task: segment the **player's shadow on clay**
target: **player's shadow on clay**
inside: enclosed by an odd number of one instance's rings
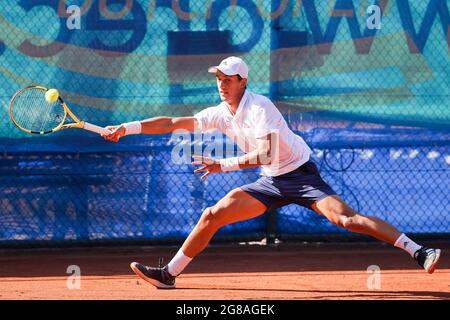
[[[303,293],[310,294],[310,296],[300,297],[298,298],[325,299],[341,298],[344,296],[349,299],[354,298],[383,299],[422,299],[427,300],[431,298],[446,299],[450,299],[450,293],[444,292],[422,291],[370,291],[372,292],[364,291],[324,290],[306,290],[284,289],[277,289],[269,288],[265,289],[247,288],[231,288],[219,287],[215,288],[199,287],[183,287],[177,286],[177,289],[182,290],[202,290],[239,291],[270,292],[282,292]],[[315,295],[317,294],[323,294],[321,295]]]

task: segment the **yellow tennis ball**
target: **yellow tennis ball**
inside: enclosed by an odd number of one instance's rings
[[[47,102],[52,103],[57,101],[59,96],[59,94],[57,90],[55,89],[49,89],[45,94],[45,98]]]

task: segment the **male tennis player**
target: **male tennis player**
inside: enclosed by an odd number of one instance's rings
[[[420,246],[387,222],[375,217],[365,216],[355,211],[346,204],[321,177],[315,164],[310,159],[311,150],[302,138],[291,131],[280,112],[268,98],[254,93],[246,89],[248,74],[248,68],[245,62],[237,57],[227,57],[218,66],[210,67],[208,71],[215,74],[219,94],[222,101],[219,105],[205,109],[191,117],[158,117],[106,127],[113,132],[103,138],[116,142],[123,136],[131,134],[165,134],[181,129],[193,132],[197,129],[204,131],[215,129],[222,131],[237,143],[245,153],[241,156],[222,159],[216,159],[200,156],[193,156],[197,160],[192,164],[201,166],[193,172],[203,172],[202,180],[210,174],[261,166],[263,176],[253,183],[242,186],[231,191],[214,205],[204,210],[199,221],[172,260],[165,266],[151,267],[135,262],[131,263],[131,269],[141,278],[159,288],[175,288],[175,279],[198,254],[206,247],[213,236],[222,226],[244,220],[257,217],[266,211],[294,203],[311,209],[324,216],[333,223],[354,232],[365,234],[405,250],[429,273],[433,273],[440,256],[440,250]]]

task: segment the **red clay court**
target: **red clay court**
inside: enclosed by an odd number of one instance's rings
[[[353,299],[361,300],[372,299],[411,299],[424,300],[439,299],[450,300],[450,243],[435,243],[426,244],[443,250],[437,270],[431,275],[422,270],[406,253],[396,248],[377,243],[365,244],[346,243],[336,244],[282,244],[275,246],[247,245],[232,246],[212,245],[196,258],[177,281],[177,290],[159,290],[140,279],[129,268],[130,262],[136,261],[155,266],[159,257],[163,256],[166,262],[176,253],[177,247],[127,247],[3,250],[0,255],[0,299],[91,299],[212,300],[256,299],[291,300],[303,299],[324,300]],[[81,288],[69,290],[66,283],[69,276],[66,272],[69,265],[78,265],[81,270]],[[380,288],[369,289],[367,282],[372,273],[368,273],[367,268],[376,264],[380,269]]]

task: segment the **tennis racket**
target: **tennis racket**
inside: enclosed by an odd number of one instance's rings
[[[10,118],[16,127],[30,134],[49,134],[63,129],[72,128],[79,128],[100,134],[106,135],[112,132],[102,127],[80,120],[68,107],[60,96],[55,102],[48,102],[45,98],[45,93],[50,89],[40,86],[28,86],[15,93],[10,102],[9,107],[9,112]],[[74,121],[66,123],[69,117]]]

